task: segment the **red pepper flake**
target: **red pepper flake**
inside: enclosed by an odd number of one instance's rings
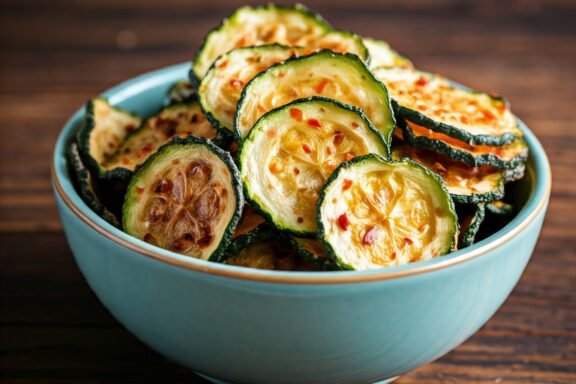
[[[137,187],[136,189],[136,193],[138,194],[142,194],[144,192],[144,188],[140,187]]]
[[[298,223],[303,223],[304,219],[302,217],[298,217],[297,220]]]
[[[290,116],[297,121],[300,122],[302,121],[303,114],[301,110],[297,108],[291,108],[290,111]]]
[[[267,131],[267,136],[270,138],[275,138],[277,134],[277,132],[275,128],[272,128]]]
[[[267,112],[266,111],[263,106],[259,105],[257,107],[258,112],[263,113]]]
[[[352,122],[351,126],[355,129],[359,127],[359,124],[355,122]]]
[[[233,115],[234,117],[235,111],[236,110],[231,109],[226,109],[225,112],[227,115],[232,117]]]
[[[128,165],[130,164],[130,160],[126,157],[123,157],[121,161],[123,165]]]
[[[373,226],[368,226],[365,233],[363,237],[363,244],[368,245],[373,245],[377,239],[378,235],[378,230]]]
[[[240,80],[236,79],[231,79],[233,80],[230,80],[229,84],[232,88],[236,88],[236,89],[240,88],[244,86],[244,82]]]
[[[468,120],[467,116],[463,115],[460,116],[460,121],[464,124],[468,124],[469,121]]]
[[[316,88],[316,93],[317,93],[321,94],[327,85],[328,85],[329,81],[328,79],[323,79],[318,85]]]
[[[353,181],[349,179],[344,179],[342,189],[344,191],[350,189],[353,183]]]
[[[332,148],[328,146],[327,148],[326,146],[326,152],[328,155],[332,155],[333,153],[333,152]]]
[[[220,69],[223,69],[227,67],[228,63],[228,60],[226,60],[224,61],[218,65],[219,70]]]
[[[332,142],[333,142],[334,145],[339,145],[343,142],[344,138],[344,136],[343,132],[339,131],[335,131]]]
[[[495,119],[496,117],[491,111],[487,110],[483,110],[482,112],[486,121],[490,121]]]
[[[396,251],[393,251],[390,257],[391,260],[395,260],[397,256],[397,255]]]
[[[319,128],[321,127],[321,123],[316,119],[308,119],[307,122],[308,125],[312,127]]]
[[[428,79],[425,78],[427,77],[421,76],[420,76],[418,80],[414,83],[419,86],[423,86],[427,84],[428,84]]]
[[[303,149],[305,153],[309,154],[311,153],[311,149],[310,148],[307,144],[303,144],[302,146],[302,150]]]
[[[142,149],[145,153],[150,152],[152,151],[153,147],[152,143],[149,143],[145,145]]]
[[[344,161],[348,161],[356,157],[352,152],[347,152],[344,157]]]
[[[130,133],[130,132],[134,131],[135,127],[135,125],[133,124],[129,124],[124,127],[126,133]]]
[[[404,240],[405,244],[410,245],[414,244],[413,243],[413,240],[409,239],[411,238],[406,237],[402,240]]]
[[[346,214],[344,213],[339,216],[337,220],[339,227],[343,230],[347,230],[348,227],[350,223],[348,219]]]
[[[296,175],[300,174],[300,169],[296,167],[293,169],[294,174]]]
[[[237,152],[239,148],[238,144],[236,142],[232,142],[229,147],[229,151],[232,152]]]

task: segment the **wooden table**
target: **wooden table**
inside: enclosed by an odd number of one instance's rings
[[[240,2],[212,0],[206,5],[191,1],[161,0],[40,1],[3,0],[0,9],[0,300],[0,381],[8,383],[110,383],[115,382],[204,383],[189,371],[163,358],[136,340],[113,319],[87,287],[74,262],[59,223],[50,186],[49,165],[54,140],[68,116],[92,96],[125,79],[149,70],[189,60],[204,34]],[[397,383],[576,383],[576,136],[576,8],[574,2],[526,0],[499,5],[498,1],[426,1],[418,2],[353,0],[350,5],[331,5],[335,1],[321,0],[308,3],[339,27],[386,40],[424,69],[444,73],[464,84],[508,96],[516,113],[537,133],[548,152],[554,173],[554,186],[549,212],[534,256],[516,289],[495,316],[474,336],[448,355],[401,378]]]

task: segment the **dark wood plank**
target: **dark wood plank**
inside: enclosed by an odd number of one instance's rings
[[[66,245],[54,205],[49,178],[49,163],[54,140],[67,118],[89,98],[130,77],[161,67],[190,60],[206,32],[243,1],[221,0],[206,2],[140,0],[136,3],[125,0],[73,1],[4,0],[0,5],[0,125],[3,137],[0,141],[0,383],[205,382],[187,370],[157,355],[126,332],[99,303],[83,280]],[[401,378],[398,383],[576,383],[576,222],[572,214],[576,209],[576,151],[575,109],[576,49],[576,3],[568,0],[528,0],[508,2],[442,0],[438,1],[358,0],[351,3],[318,0],[306,2],[338,27],[386,40],[422,68],[448,75],[463,84],[507,96],[516,112],[540,138],[550,157],[554,178],[552,199],[542,235],[534,255],[518,286],[498,313],[478,333],[448,355]],[[121,41],[126,34],[136,37],[133,46]]]

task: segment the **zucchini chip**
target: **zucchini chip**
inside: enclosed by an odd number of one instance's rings
[[[395,121],[386,88],[381,82],[377,81],[359,58],[354,55],[336,53],[332,51],[324,50],[310,55],[291,59],[273,66],[253,78],[246,86],[242,92],[235,116],[235,129],[238,139],[243,139],[257,120],[266,112],[297,99],[313,96],[325,96],[362,109],[373,124],[382,134],[387,145],[390,141],[390,137],[395,125]]]
[[[412,62],[391,48],[389,44],[383,41],[370,38],[363,38],[363,42],[369,52],[370,58],[370,68],[375,69],[381,67],[400,67],[413,68]]]
[[[460,229],[458,241],[458,249],[462,249],[471,245],[474,244],[476,236],[485,217],[485,204],[481,203],[476,205],[468,206],[458,206],[457,211],[459,219],[459,227]]]
[[[162,147],[142,165],[131,180],[123,207],[123,227],[128,234],[152,244],[169,250],[205,260],[218,260],[228,245],[241,214],[243,203],[243,196],[237,170],[229,154],[207,141],[190,136],[185,139],[176,138]]]
[[[264,218],[256,213],[249,204],[245,204],[241,217],[233,235],[234,239],[251,231],[255,229],[266,222]]]
[[[217,57],[236,48],[277,43],[288,46],[298,46],[316,49],[331,49],[341,52],[356,54],[364,60],[368,60],[368,52],[360,37],[350,32],[342,31],[334,31],[330,25],[318,15],[301,5],[289,6],[270,5],[260,6],[249,6],[241,7],[223,21],[221,25],[209,33],[198,51],[192,67],[191,77],[201,80]]]
[[[225,264],[258,269],[289,271],[299,270],[302,266],[295,252],[291,249],[276,241],[265,241],[252,244],[243,249],[237,254],[227,258],[224,262]]]
[[[199,99],[206,116],[216,128],[225,129],[229,133],[234,133],[234,117],[239,99],[244,86],[259,73],[273,65],[294,56],[310,53],[310,49],[288,47],[276,44],[235,49],[219,57],[210,68],[198,87],[198,93]]]
[[[130,134],[118,149],[117,153],[103,164],[107,169],[124,168],[133,171],[150,156],[155,153],[158,148],[176,136],[180,137],[193,136],[218,141],[218,132],[205,117],[197,101],[175,104],[164,108],[157,114],[146,120],[142,127]]]
[[[196,100],[196,91],[194,86],[187,80],[182,80],[175,83],[168,91],[166,105],[170,105],[175,104],[188,102]]]
[[[433,151],[423,149],[419,149],[404,143],[395,143],[392,152],[392,158],[396,160],[404,158],[408,158],[422,165],[440,176],[443,180],[445,185],[455,202],[471,204],[494,201],[503,198],[505,183],[513,180],[509,171],[499,169],[489,165],[473,167],[459,161],[453,160],[445,156]]]
[[[466,163],[470,166],[477,167],[485,165],[490,165],[500,169],[512,170],[521,168],[527,159],[528,153],[528,148],[523,138],[519,137],[511,143],[503,146],[471,145],[453,138],[444,134],[433,131],[409,121],[399,122],[403,132],[403,136],[408,143],[418,148],[434,150],[452,159]]]
[[[265,235],[263,238],[245,242],[243,247],[239,246],[240,242],[236,240],[231,243],[237,253],[227,252],[226,257],[222,262],[226,264],[250,268],[271,270],[288,271],[318,271],[322,270],[315,264],[309,262],[301,258],[288,242],[283,239],[267,239]]]
[[[408,68],[386,68],[382,67],[374,70],[375,77],[386,84],[398,116],[422,126],[455,138],[466,143],[476,145],[502,145],[509,144],[522,134],[516,119],[511,113],[505,100],[501,98],[459,87],[443,77]]]
[[[368,153],[377,153],[386,157],[387,149],[380,134],[359,109],[325,98],[313,97],[308,99],[297,100],[265,114],[253,127],[241,148],[239,158],[242,180],[246,194],[255,207],[279,229],[299,236],[310,237],[316,233],[316,203],[319,192],[332,172],[343,162]]]
[[[486,210],[492,215],[502,217],[511,217],[515,213],[515,209],[513,205],[500,200],[496,201],[486,204]]]
[[[106,99],[100,98],[96,98],[89,101],[86,106],[85,125],[79,130],[77,139],[79,146],[79,150],[85,165],[96,175],[103,178],[113,168],[106,164],[114,155],[122,145],[126,137],[140,126],[142,119],[138,116],[127,111],[112,106]],[[129,178],[131,175],[128,171],[125,178]]]
[[[516,213],[516,210],[514,206],[503,201],[497,201],[485,204],[486,216],[485,220],[482,225],[476,239],[485,239],[498,231],[507,225],[514,217]]]
[[[321,270],[336,270],[337,268],[333,261],[330,258],[328,253],[319,240],[315,239],[305,238],[292,236],[288,236],[288,239],[293,247],[301,258],[308,263],[315,266]]]
[[[332,30],[304,47],[318,51],[319,50],[326,49],[341,53],[348,53],[356,55],[366,63],[370,63],[370,58],[369,51],[365,45],[362,38],[353,32],[341,30]]]
[[[318,202],[318,223],[319,237],[330,254],[340,268],[354,270],[366,270],[400,265],[413,262],[427,260],[444,254],[452,250],[457,236],[457,218],[452,200],[439,177],[417,163],[407,159],[400,161],[390,162],[372,153],[352,160],[341,165],[332,175],[321,192]]]
[[[120,223],[116,216],[101,202],[94,187],[94,186],[91,174],[84,165],[80,156],[78,146],[74,141],[68,146],[67,157],[68,166],[72,181],[81,198],[87,205],[91,209],[104,220],[116,227],[120,229]]]
[[[243,250],[253,245],[264,242],[270,241],[278,237],[278,233],[266,223],[262,223],[256,227],[244,233],[240,234],[233,238],[230,244],[227,248],[225,252],[218,261],[222,262],[238,254]]]

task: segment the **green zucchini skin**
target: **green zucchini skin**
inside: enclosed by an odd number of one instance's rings
[[[501,170],[491,167],[489,169],[479,170],[474,167],[470,167],[456,160],[451,159],[443,155],[436,152],[424,149],[419,149],[404,143],[395,137],[392,150],[392,157],[395,161],[403,158],[407,158],[417,162],[442,177],[449,192],[455,203],[462,204],[474,204],[494,201],[502,199],[505,193],[505,184],[523,177],[525,166],[522,164],[516,168],[511,170]],[[457,182],[465,179],[470,186],[467,194],[457,193],[461,191],[451,186],[450,181],[454,182],[454,178]],[[489,190],[475,188],[474,182],[484,185],[489,184],[493,187]],[[481,178],[476,171],[486,173],[480,173]],[[456,188],[463,188],[457,185]]]
[[[235,139],[234,122],[229,127],[219,119],[216,116],[210,108],[207,98],[207,93],[214,93],[214,87],[209,86],[214,76],[217,76],[219,71],[218,66],[223,62],[228,62],[228,65],[233,67],[241,62],[243,66],[248,65],[244,56],[247,53],[254,53],[262,57],[285,53],[285,58],[277,62],[283,61],[289,58],[295,50],[295,48],[275,43],[276,44],[270,44],[238,48],[223,54],[214,61],[208,70],[204,78],[199,83],[197,87],[198,91],[198,98],[203,111],[206,117],[214,127],[221,131],[222,133]]]
[[[408,143],[417,148],[433,150],[446,156],[452,159],[460,161],[473,167],[487,165],[491,165],[500,169],[512,170],[517,169],[525,163],[528,157],[528,148],[522,138],[517,137],[518,144],[523,146],[524,150],[521,153],[509,160],[505,160],[493,154],[485,154],[475,155],[471,153],[451,146],[443,141],[432,139],[422,136],[415,136],[411,128],[404,121],[400,120],[398,125],[402,128],[404,138]]]
[[[189,136],[194,136],[210,140],[216,145],[221,147],[227,143],[227,136],[215,129],[205,117],[197,100],[188,101],[170,104],[145,120],[141,126],[127,135],[115,154],[104,164],[109,170],[108,172],[124,169],[132,171],[138,168],[148,156],[152,155],[161,145],[166,143],[176,136],[184,137]],[[137,154],[144,150],[145,146],[150,146],[143,155]],[[191,118],[198,119],[193,122],[187,120]]]
[[[457,206],[457,211],[459,219],[460,230],[458,242],[458,249],[462,249],[472,245],[474,243],[478,233],[485,218],[485,206],[484,202],[479,204],[469,205],[463,205]]]
[[[244,132],[241,127],[241,119],[244,105],[247,103],[252,87],[256,88],[260,82],[266,81],[267,78],[275,76],[279,72],[292,66],[305,65],[312,63],[317,60],[335,63],[341,62],[354,67],[362,73],[363,78],[373,83],[376,91],[379,92],[383,102],[379,107],[383,116],[383,121],[381,125],[374,123],[373,116],[368,116],[375,127],[381,132],[387,146],[390,147],[392,138],[392,134],[396,124],[391,102],[386,86],[375,78],[362,60],[358,56],[351,54],[343,54],[328,50],[322,50],[305,56],[297,57],[293,57],[281,63],[276,64],[270,67],[253,78],[243,89],[237,107],[234,119],[234,127],[237,141],[240,142],[247,136],[248,132]],[[295,98],[305,98],[315,95],[301,95]],[[337,100],[347,104],[345,100]],[[359,108],[363,106],[354,105]]]
[[[498,134],[492,134],[472,133],[463,128],[458,127],[429,116],[425,113],[404,105],[394,97],[393,87],[390,91],[392,99],[392,105],[395,112],[398,117],[411,121],[419,125],[427,128],[447,135],[471,145],[483,145],[500,146],[508,144],[514,141],[522,133],[516,119],[513,119],[514,125],[507,128],[513,132],[501,132]],[[437,75],[411,68],[380,67],[374,69],[375,77],[389,86],[391,86],[385,73],[397,71],[405,74],[418,75],[427,81],[437,81],[448,86],[451,90],[458,90],[473,96],[481,97],[485,96],[494,103],[508,104],[504,98],[473,90],[467,87],[450,80]]]
[[[90,136],[97,123],[95,113],[95,102],[104,102],[114,111],[130,116],[141,122],[141,117],[133,113],[117,107],[111,106],[107,100],[103,98],[97,98],[87,101],[86,108],[84,125],[77,133],[77,140],[81,157],[84,163],[93,174],[100,178],[111,180],[119,180],[126,181],[131,177],[132,173],[121,170],[117,171],[112,170],[108,170],[93,157],[90,152]],[[125,136],[122,139],[129,135],[129,132],[125,132]],[[139,125],[133,129],[139,128]]]
[[[511,204],[501,201],[494,201],[496,202],[487,203],[485,209],[486,211],[485,220],[481,227],[477,236],[477,239],[485,239],[503,228],[513,219],[517,212],[515,207]]]
[[[175,104],[191,102],[196,101],[197,99],[196,87],[188,80],[181,80],[173,84],[168,91],[166,98],[165,105],[168,106]]]
[[[369,68],[374,69],[381,67],[402,67],[413,68],[414,66],[410,60],[403,56],[393,49],[390,46],[387,42],[368,37],[364,37],[363,42],[368,50],[370,57]]]
[[[254,209],[269,222],[275,226],[279,231],[291,234],[298,237],[309,238],[314,238],[317,234],[313,231],[301,230],[291,227],[277,218],[274,213],[264,207],[264,204],[259,196],[252,192],[252,185],[248,183],[245,179],[254,180],[254,175],[248,178],[248,168],[246,164],[254,155],[254,151],[258,150],[262,151],[261,147],[254,147],[253,143],[259,134],[264,135],[263,129],[265,128],[266,121],[294,108],[303,108],[311,103],[322,105],[328,110],[329,106],[338,108],[347,113],[349,112],[356,118],[363,122],[367,129],[366,133],[371,133],[373,140],[372,147],[379,147],[378,154],[384,157],[389,157],[389,150],[380,131],[377,130],[366,116],[362,110],[356,107],[342,103],[336,100],[318,96],[313,96],[308,98],[298,99],[274,109],[261,116],[250,131],[248,135],[241,145],[239,155],[240,173],[244,188],[244,195]]]
[[[238,254],[242,250],[248,247],[259,243],[273,240],[279,236],[277,231],[267,223],[262,223],[254,229],[233,239],[225,251],[216,261],[221,263]]]
[[[317,215],[318,237],[327,251],[329,256],[339,269],[346,270],[358,270],[355,266],[343,260],[334,248],[332,243],[327,236],[327,230],[322,219],[322,206],[328,198],[327,194],[332,183],[334,183],[345,170],[360,165],[364,162],[375,160],[384,163],[407,164],[420,170],[434,181],[439,189],[445,193],[445,204],[452,221],[449,231],[451,235],[450,242],[446,244],[439,256],[446,254],[456,249],[458,234],[458,225],[457,216],[454,204],[441,178],[436,174],[419,164],[409,159],[405,159],[398,161],[390,161],[376,154],[370,154],[357,157],[349,161],[341,164],[332,174],[321,191],[318,199],[317,208]]]
[[[287,235],[285,237],[302,259],[311,264],[316,266],[319,270],[326,271],[334,271],[339,269],[338,267],[329,256],[327,252],[320,241],[316,239],[303,238]],[[317,246],[322,248],[323,253],[319,253],[311,249],[306,242],[316,242]]]
[[[209,65],[216,59],[217,55],[210,60],[209,64],[205,65],[203,61],[207,59],[205,57],[205,52],[212,44],[211,39],[221,33],[226,32],[226,28],[231,24],[245,12],[293,12],[301,15],[304,19],[308,20],[326,34],[334,28],[323,18],[320,15],[301,5],[286,5],[266,4],[268,5],[248,6],[239,8],[227,17],[222,20],[221,24],[209,32],[198,49],[195,55],[190,72],[190,80],[193,85],[197,85],[204,76]],[[225,50],[224,52],[220,52],[220,54],[224,53],[229,50]]]
[[[118,228],[122,227],[116,215],[109,210],[99,199],[93,185],[93,181],[91,173],[85,167],[81,159],[77,143],[73,140],[69,145],[66,154],[69,172],[73,183],[81,198],[96,214],[109,223]]]
[[[185,138],[175,137],[169,142],[160,147],[156,153],[148,158],[135,173],[129,184],[124,202],[122,213],[122,226],[125,232],[131,234],[130,227],[130,216],[133,203],[136,201],[137,187],[140,177],[149,172],[153,172],[157,161],[161,161],[162,157],[174,150],[196,147],[202,147],[206,149],[218,158],[223,163],[230,173],[231,177],[231,191],[234,195],[236,202],[232,215],[228,224],[224,230],[217,246],[212,252],[208,258],[209,261],[215,261],[219,260],[226,250],[232,239],[236,227],[240,219],[244,203],[244,198],[238,170],[233,161],[229,153],[219,148],[210,141],[192,136],[189,136]]]
[[[502,146],[511,143],[517,139],[517,136],[511,133],[505,133],[499,136],[481,135],[473,135],[450,125],[434,120],[418,111],[401,106],[398,102],[392,99],[392,106],[399,119],[405,119],[422,126],[447,135],[471,145],[485,145]],[[494,99],[503,99],[493,96],[489,96]]]

